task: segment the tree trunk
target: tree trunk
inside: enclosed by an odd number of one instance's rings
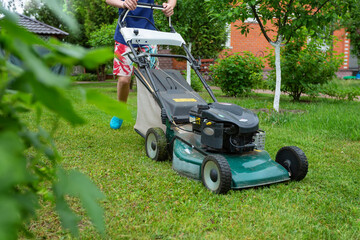
[[[105,64],[101,65],[97,68],[97,75],[98,81],[105,81],[106,79]]]
[[[276,83],[274,100],[273,107],[276,112],[279,112],[280,97],[281,91],[281,66],[280,55],[282,38],[280,35],[278,42],[272,43],[271,44],[275,49],[275,57],[276,75]]]
[[[187,77],[186,79],[188,84],[191,86],[191,68],[190,63],[191,62],[187,61]],[[189,43],[189,47],[188,49],[191,54],[191,49],[192,43]]]

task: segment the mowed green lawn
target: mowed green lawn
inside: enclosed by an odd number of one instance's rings
[[[74,106],[80,115],[87,120],[87,125],[73,128],[68,124],[61,120],[54,136],[59,151],[63,157],[63,165],[67,168],[75,168],[88,175],[107,197],[101,204],[105,210],[105,219],[107,230],[106,239],[359,239],[360,232],[360,103],[328,99],[320,99],[312,100],[305,98],[299,103],[294,103],[286,96],[282,96],[280,104],[285,113],[279,115],[259,112],[260,126],[266,133],[266,149],[273,158],[282,146],[293,145],[300,147],[306,153],[309,163],[309,172],[305,179],[299,182],[292,182],[243,190],[231,191],[226,195],[216,195],[211,193],[199,182],[180,176],[172,170],[171,162],[155,162],[145,156],[144,139],[133,130],[136,114],[136,92],[131,92],[128,105],[135,119],[124,123],[120,130],[112,130],[109,126],[110,116],[89,105],[82,102],[79,92],[75,89],[68,92],[74,102]],[[45,204],[38,212],[39,218],[28,225],[38,239],[66,239],[71,238],[67,232],[61,230],[58,218],[52,211],[52,206]],[[225,98],[219,90],[215,92],[219,101],[235,103],[250,109],[270,109],[272,105],[273,95],[255,94],[246,98]],[[116,83],[95,83],[80,86],[84,88],[95,88],[116,99]],[[87,219],[80,222],[80,239],[96,239],[100,238]],[[44,116],[43,124],[49,129],[56,116],[48,113]],[[84,214],[76,199],[68,199],[79,214]]]

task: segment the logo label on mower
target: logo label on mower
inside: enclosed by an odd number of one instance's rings
[[[172,99],[176,102],[197,102],[197,100],[193,98],[174,98]]]

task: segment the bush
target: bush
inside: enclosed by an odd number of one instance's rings
[[[113,48],[114,44],[114,38],[113,40],[114,32],[115,27],[116,29],[117,21],[114,21],[113,24],[103,25],[98,29],[97,30],[90,33],[90,37],[88,42],[90,46],[95,48],[100,47],[106,47]],[[109,60],[109,61],[102,65],[97,67],[96,72],[97,70],[97,80],[100,81],[105,81],[106,79],[106,73],[111,70],[112,70],[113,60],[113,59]],[[80,80],[83,81],[93,81],[91,80]]]
[[[335,78],[333,80],[328,83],[323,85],[320,89],[321,93],[329,96],[337,98],[337,99],[353,101],[357,96],[360,96],[360,89],[357,87],[349,86],[345,86],[347,85],[343,84],[344,80],[340,80]]]
[[[73,77],[74,81],[98,81],[97,75],[96,74],[88,73],[82,73],[84,74],[80,74]]]
[[[203,90],[203,88],[204,88],[202,83],[200,79],[197,75],[193,69],[191,69],[191,87],[194,91],[199,92]],[[183,71],[184,77],[186,80],[187,76],[186,73],[187,73],[186,69],[185,71]]]
[[[248,52],[244,52],[241,56],[239,53],[232,55],[225,55],[225,58],[218,60],[214,65],[210,67],[215,84],[219,86],[224,93],[230,96],[235,96],[242,95],[251,91],[251,89],[258,85],[261,81],[263,77],[262,74],[262,68],[264,67],[262,59],[255,57],[252,53]]]
[[[300,41],[288,43],[281,55],[281,90],[288,93],[295,101],[299,101],[301,94],[305,93],[312,96],[318,95],[321,86],[331,80],[340,66],[341,60],[338,56],[334,56],[332,52],[328,51],[321,51],[318,42],[312,41],[306,45],[306,40],[298,40]],[[276,76],[275,65],[275,60],[272,52],[268,55],[270,66],[274,69],[270,71],[269,78],[269,84],[270,88],[275,89]]]

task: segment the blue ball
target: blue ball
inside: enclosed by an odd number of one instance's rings
[[[110,127],[113,129],[119,129],[121,126],[123,122],[123,120],[115,116],[111,119],[110,123]]]

